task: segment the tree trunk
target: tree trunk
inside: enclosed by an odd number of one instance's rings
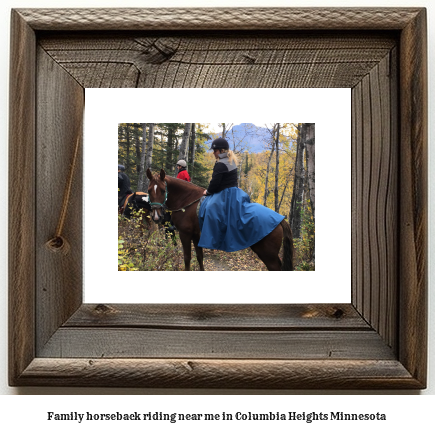
[[[287,176],[284,187],[281,197],[280,201],[279,202],[279,206],[278,208],[279,210],[282,203],[284,196],[285,198],[285,193],[288,186],[289,181],[293,171],[293,168],[291,168]]]
[[[196,131],[195,127],[195,123],[192,123],[191,126],[191,131],[188,150],[187,154],[188,156],[188,161],[191,162],[193,160],[195,152],[195,135]]]
[[[174,138],[174,155],[176,155],[178,150],[179,150],[179,139],[176,135]],[[178,172],[178,170],[174,162],[173,172],[175,177],[177,176]]]
[[[130,173],[130,124],[126,124],[126,165],[125,163],[126,172]]]
[[[312,210],[313,220],[315,223],[315,123],[308,123],[304,124],[306,131],[305,137],[306,155],[307,177],[308,190],[311,207]]]
[[[194,174],[194,164],[195,160],[196,144],[196,132],[195,123],[192,123],[192,135],[191,133],[192,139],[192,146],[189,160],[190,162],[190,171],[191,181],[193,184]]]
[[[268,160],[266,172],[265,183],[265,188],[263,201],[263,205],[266,206],[268,194],[269,194],[268,187],[268,182],[270,167],[271,160],[274,152],[274,142],[272,139],[272,147],[270,155]]]
[[[231,124],[221,123],[222,129],[222,138],[226,139],[227,132],[232,128],[234,124],[232,122]]]
[[[160,129],[160,143],[161,155],[162,155],[161,159],[161,163],[160,167],[163,168],[165,167],[166,162],[166,158],[167,152],[164,152],[164,134],[163,129]]]
[[[239,161],[238,170],[238,185],[241,189],[242,187],[242,177],[244,157],[244,153],[242,153]]]
[[[146,145],[146,124],[142,124],[143,128],[142,144],[142,148],[139,167],[138,183],[137,188],[138,191],[143,191],[144,189],[144,177],[145,169]]]
[[[136,173],[139,174],[140,170],[141,148],[141,145],[142,141],[139,137],[139,128],[138,124],[134,124],[134,142],[136,154]]]
[[[276,126],[276,140],[275,144],[276,154],[276,158],[275,179],[274,196],[275,202],[275,212],[279,213],[279,195],[278,191],[279,183],[279,139],[280,129],[280,125],[279,122]]]
[[[301,214],[303,203],[304,180],[305,176],[304,165],[304,144],[302,138],[302,125],[298,123],[297,150],[295,168],[295,173],[293,193],[291,202],[290,217],[289,219],[294,238],[301,238]]]
[[[241,155],[243,155],[243,159],[244,163],[243,173],[244,177],[243,178],[244,182],[244,186],[243,187],[240,185],[241,188],[245,190],[245,193],[246,191],[250,197],[251,195],[252,194],[248,193],[249,188],[248,183],[248,176],[250,168],[249,163],[249,156],[250,156],[249,152],[246,152],[246,151]]]
[[[149,131],[147,148],[146,153],[145,168],[151,170],[152,162],[152,155],[154,143],[154,139],[155,123],[150,123],[149,126]],[[149,181],[148,177],[145,177],[143,183],[143,191],[147,191],[149,183]]]
[[[120,146],[120,142],[122,141],[124,134],[124,128],[122,124],[118,124],[118,154],[119,154]],[[118,161],[119,159],[119,155],[118,156]]]
[[[181,145],[179,151],[179,155],[178,160],[184,160],[187,162],[188,158],[187,157],[188,146],[192,125],[191,123],[186,123],[185,126]]]
[[[173,160],[172,162],[173,154],[173,140],[174,130],[170,123],[169,125],[168,123],[168,133],[167,152],[166,167],[167,173],[173,173]]]

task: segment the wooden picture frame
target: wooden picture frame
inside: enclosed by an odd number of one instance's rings
[[[11,386],[75,386],[291,389],[418,389],[426,388],[427,350],[427,84],[426,10],[422,8],[343,8],[219,9],[26,9],[12,10],[10,94],[9,309],[9,381]],[[351,87],[352,91],[352,303],[344,305],[92,305],[82,304],[82,170],[80,145],[85,87]],[[75,154],[77,158],[61,235],[70,243],[68,252],[48,250],[45,243],[56,234],[64,196]]]

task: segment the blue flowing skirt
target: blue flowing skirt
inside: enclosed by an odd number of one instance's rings
[[[242,190],[236,187],[225,189],[218,193],[206,197],[201,204],[198,217],[201,230],[201,234],[199,246],[210,249],[222,250],[228,252],[238,251],[246,248],[256,243],[273,231],[285,217],[268,208],[256,203],[251,203],[248,195]]]

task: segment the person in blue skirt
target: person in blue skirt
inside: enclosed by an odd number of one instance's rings
[[[272,232],[285,217],[257,203],[251,203],[248,195],[238,187],[237,157],[229,148],[228,142],[223,138],[219,138],[213,141],[211,148],[216,159],[211,181],[204,192],[205,198],[200,207],[198,216],[201,231],[201,235],[198,246],[205,248],[231,252],[244,249],[253,245]]]

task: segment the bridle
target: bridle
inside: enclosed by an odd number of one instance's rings
[[[151,207],[152,209],[153,205],[155,205],[160,206],[163,210],[168,208],[167,207],[166,203],[168,195],[167,184],[165,180],[165,196],[163,202],[163,203],[154,202],[150,202],[149,204]]]

